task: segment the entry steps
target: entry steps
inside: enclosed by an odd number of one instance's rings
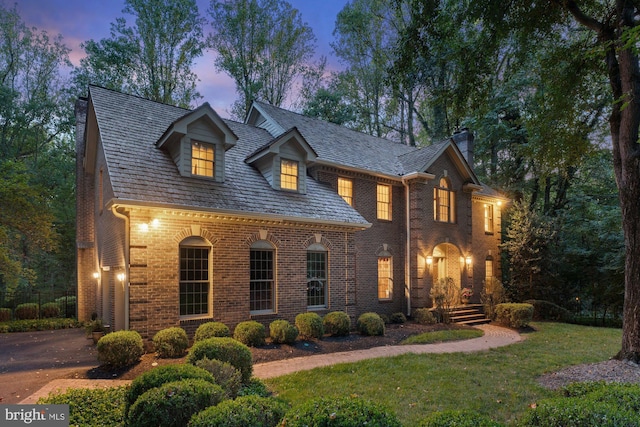
[[[466,305],[462,305],[451,308],[449,314],[451,322],[454,323],[471,326],[489,323],[491,322],[485,315],[483,311],[483,304],[468,304]]]

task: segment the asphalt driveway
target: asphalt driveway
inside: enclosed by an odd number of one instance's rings
[[[65,329],[61,330],[0,334],[0,403],[10,404],[19,402],[51,381],[60,378],[72,378],[75,372],[85,371],[99,365],[92,340],[86,338],[85,329]]]

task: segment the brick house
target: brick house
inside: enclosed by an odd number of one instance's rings
[[[465,130],[444,141],[424,148],[409,147],[255,101],[244,123],[222,119],[207,103],[191,111],[94,86],[89,87],[89,96],[76,104],[78,316],[83,320],[95,313],[115,329],[135,329],[148,339],[164,327],[181,326],[191,333],[203,321],[220,320],[232,328],[240,321],[254,319],[266,324],[279,317],[292,321],[298,313],[343,310],[353,318],[366,311],[389,314],[431,306],[429,291],[439,278],[450,277],[461,287],[473,287],[476,299],[487,277],[499,276],[500,206],[505,199],[479,182],[473,171],[473,136]]]

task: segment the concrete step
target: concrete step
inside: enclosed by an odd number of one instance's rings
[[[470,304],[452,308],[449,314],[450,318],[453,323],[462,324],[471,326],[476,325],[490,323],[490,320],[486,318],[483,312],[483,306],[480,304]]]

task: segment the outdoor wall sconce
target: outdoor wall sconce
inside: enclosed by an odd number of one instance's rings
[[[472,263],[472,257],[470,256],[466,256],[465,261],[465,262],[468,268],[469,267],[470,267]]]
[[[119,273],[117,274],[117,278],[120,282],[124,282],[126,277],[125,273]]]
[[[427,256],[426,259],[426,263],[427,267],[431,267],[433,263],[433,257],[431,256]]]
[[[94,272],[93,274],[93,278],[97,280],[98,279],[100,278],[100,273],[98,272]]]

